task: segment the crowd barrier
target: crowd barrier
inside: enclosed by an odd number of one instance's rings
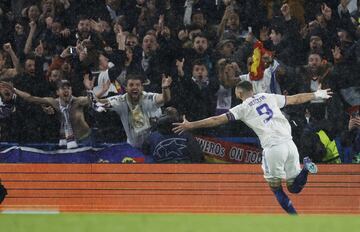
[[[171,213],[175,212],[196,213],[284,213],[263,179],[260,165],[256,164],[112,164],[0,164],[0,177],[3,183],[8,189],[8,196],[0,207],[0,211],[4,213],[24,211],[55,212],[161,212]],[[289,194],[295,206],[300,214],[360,214],[360,165],[344,164],[342,165],[319,165],[319,174],[309,176],[309,181],[306,187],[300,195]]]
[[[30,144],[0,143],[0,163],[127,163],[131,162],[136,163],[153,163],[152,157],[144,155],[141,151],[132,147],[128,143],[106,144],[97,144],[93,147],[82,147],[74,149],[64,149],[55,144],[48,143]],[[258,138],[224,138],[196,137],[205,156],[206,162],[211,163],[261,163],[262,156],[261,151],[257,146]]]

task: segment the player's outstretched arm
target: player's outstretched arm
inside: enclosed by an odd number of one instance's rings
[[[172,130],[176,133],[181,134],[182,132],[194,129],[203,128],[215,127],[226,123],[229,121],[227,116],[225,115],[227,114],[222,114],[222,115],[210,117],[205,119],[191,122],[188,121],[184,115],[183,118],[183,122],[181,123],[173,123],[174,127],[175,126]]]
[[[287,105],[293,105],[300,104],[316,99],[329,99],[333,93],[331,90],[332,89],[326,89],[324,90],[320,89],[313,93],[303,93],[290,96],[287,96],[286,99]]]

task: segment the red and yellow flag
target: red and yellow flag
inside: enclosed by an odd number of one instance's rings
[[[269,52],[270,51],[266,50],[263,46],[263,44],[261,41],[257,41],[254,45],[254,48],[252,58],[252,64],[250,70],[250,79],[256,81],[261,80],[263,77],[264,71],[265,69],[264,64],[262,61],[262,55]]]

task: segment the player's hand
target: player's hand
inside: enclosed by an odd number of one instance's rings
[[[176,126],[171,130],[175,133],[179,134],[183,133],[183,132],[191,129],[191,122],[189,122],[186,118],[184,114],[183,118],[183,122],[181,123],[174,123],[171,125]]]
[[[334,93],[330,90],[332,89],[328,89],[322,90],[324,89],[320,89],[315,92],[314,93],[316,99],[328,99],[332,97],[331,95]]]

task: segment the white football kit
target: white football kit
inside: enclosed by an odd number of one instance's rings
[[[265,93],[261,93],[253,96],[253,97],[246,99],[243,103],[232,108],[227,115],[229,120],[241,120],[251,128],[252,128],[259,138],[263,151],[262,167],[264,172],[264,177],[267,179],[276,178],[287,179],[294,179],[300,172],[299,154],[297,148],[292,139],[290,125],[288,121],[282,113],[280,109],[286,105],[286,97],[282,95],[269,94]]]

